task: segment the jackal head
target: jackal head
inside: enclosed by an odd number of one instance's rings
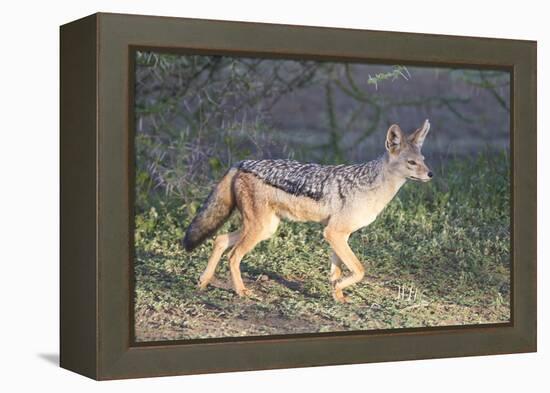
[[[407,137],[396,123],[388,128],[385,146],[388,152],[390,171],[405,178],[417,181],[428,182],[433,176],[433,174],[424,161],[424,157],[421,152],[422,145],[430,128],[430,122],[426,119],[423,125]]]

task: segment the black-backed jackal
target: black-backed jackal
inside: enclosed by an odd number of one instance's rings
[[[210,194],[187,230],[183,243],[188,252],[215,233],[236,207],[242,215],[242,229],[217,236],[214,242],[213,252],[199,281],[199,288],[204,289],[212,279],[217,265],[224,251],[233,246],[229,258],[229,265],[234,288],[238,295],[245,296],[250,293],[241,280],[240,267],[241,259],[261,241],[270,238],[275,232],[281,219],[318,222],[325,225],[323,235],[332,248],[330,275],[334,299],[344,303],[347,299],[343,293],[343,289],[360,281],[364,275],[364,268],[347,243],[351,233],[370,224],[392,199],[407,179],[426,182],[432,178],[432,173],[425,163],[421,148],[430,126],[428,119],[422,126],[410,135],[405,135],[397,124],[388,128],[385,146],[387,151],[377,159],[363,164],[349,165],[328,165],[306,164],[288,160],[248,160],[240,162],[231,167]],[[349,269],[351,274],[342,276],[343,264]]]

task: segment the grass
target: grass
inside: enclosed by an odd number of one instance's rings
[[[245,284],[255,292],[255,298],[241,299],[232,291],[226,257],[218,266],[216,281],[205,291],[196,290],[196,284],[212,249],[212,239],[191,253],[186,253],[178,243],[204,196],[204,190],[196,199],[183,204],[169,197],[157,198],[136,215],[135,314],[137,341],[143,341],[278,334],[496,323],[509,321],[510,315],[510,239],[509,160],[506,155],[483,154],[474,159],[452,161],[436,169],[436,180],[426,184],[408,182],[373,224],[351,235],[350,245],[367,269],[365,279],[347,291],[353,302],[340,305],[332,299],[329,281],[329,248],[323,238],[321,224],[284,222],[270,240],[261,243],[242,261],[241,268]],[[220,231],[235,230],[239,224],[238,214],[234,214]]]

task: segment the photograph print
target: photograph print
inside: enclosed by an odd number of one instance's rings
[[[505,324],[510,322],[511,267],[510,184],[510,74],[508,70],[391,64],[169,53],[154,49],[133,50],[132,104],[134,184],[133,207],[133,337],[136,343],[324,333]]]

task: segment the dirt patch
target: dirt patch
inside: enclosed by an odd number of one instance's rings
[[[304,283],[276,278],[265,281],[265,276],[245,277],[245,285],[255,293],[252,297],[243,299],[233,294],[229,279],[216,279],[211,287],[205,291],[197,290],[194,305],[186,307],[170,307],[157,310],[140,303],[136,305],[136,335],[139,341],[149,341],[289,334],[420,327],[466,325],[507,322],[510,309],[505,305],[494,305],[485,307],[459,305],[447,299],[434,299],[416,292],[407,288],[404,298],[398,299],[398,287],[392,284],[395,278],[370,276],[360,285],[367,288],[369,297],[356,292],[351,294],[352,303],[339,305],[328,296],[313,296],[314,301],[303,300],[302,304],[298,304],[294,313],[278,295],[292,290],[294,296],[304,299],[312,298],[311,294],[303,293]],[[206,296],[224,292],[225,301],[209,301]]]

